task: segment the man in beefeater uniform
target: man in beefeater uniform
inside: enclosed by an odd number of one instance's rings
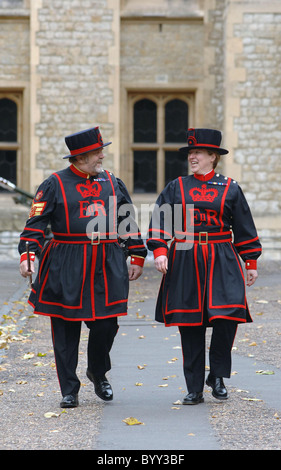
[[[204,400],[203,393],[205,370],[205,339],[206,327],[213,327],[209,354],[210,370],[206,383],[211,386],[213,396],[218,399],[229,398],[222,378],[231,376],[231,351],[238,324],[252,321],[246,301],[244,276],[239,257],[244,261],[247,274],[247,285],[252,285],[257,277],[257,259],[261,253],[261,246],[251,214],[250,210],[243,193],[237,182],[214,171],[220,156],[229,152],[220,147],[221,135],[220,131],[209,129],[189,129],[187,137],[188,146],[180,149],[188,155],[189,166],[193,175],[177,178],[168,184],[157,199],[155,214],[152,218],[147,246],[154,254],[156,268],[163,273],[156,309],[156,319],[167,326],[178,325],[181,336],[184,364],[184,372],[188,393],[183,402],[185,404],[198,404]],[[170,239],[172,243],[169,249],[167,243]]]
[[[131,212],[127,218],[119,215],[121,206],[125,204],[132,206],[130,197],[123,182],[102,168],[103,148],[112,142],[103,143],[99,128],[95,127],[66,137],[65,141],[70,152],[65,158],[70,159],[70,166],[53,174],[40,185],[35,195],[28,220],[20,238],[19,251],[21,258],[20,271],[24,278],[34,273],[34,257],[40,255],[38,271],[29,299],[35,313],[51,316],[52,335],[56,364],[62,395],[61,408],[78,406],[78,395],[80,383],[76,373],[81,324],[84,320],[89,329],[87,377],[94,383],[96,394],[105,401],[113,400],[112,388],[104,374],[111,369],[110,352],[118,327],[117,317],[127,314],[127,305],[129,281],[137,279],[142,273],[142,268],[147,252]],[[44,233],[49,222],[54,237],[44,246]],[[124,252],[119,241],[125,239],[127,252],[131,258],[129,273]],[[31,270],[28,270],[26,242],[30,244]],[[123,222],[123,230],[119,232]]]

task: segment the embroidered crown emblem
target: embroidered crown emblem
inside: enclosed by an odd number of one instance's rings
[[[96,181],[91,182],[90,180],[86,180],[86,182],[85,184],[79,183],[81,184],[76,185],[76,189],[79,191],[83,198],[90,197],[90,196],[95,197],[99,197],[100,194],[102,189],[102,186]]]
[[[190,196],[191,196],[193,201],[202,201],[213,202],[213,201],[218,195],[218,190],[214,188],[209,188],[205,185],[201,185],[203,186],[200,188],[194,188],[189,191]]]

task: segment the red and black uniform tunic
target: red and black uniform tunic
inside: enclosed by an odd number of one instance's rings
[[[40,185],[34,198],[29,218],[20,238],[19,251],[22,261],[26,256],[26,248],[25,241],[29,242],[31,253],[40,254],[38,273],[28,301],[34,308],[35,313],[70,320],[88,321],[124,315],[127,313],[128,283],[128,269],[124,252],[118,241],[121,237],[126,240],[128,252],[131,257],[131,263],[142,265],[147,252],[135,222],[130,215],[128,222],[130,226],[127,230],[126,217],[118,215],[120,206],[124,204],[132,204],[124,183],[106,170],[95,177],[90,177],[72,165],[53,174]],[[51,241],[44,245],[45,229],[50,222],[53,235]],[[122,222],[125,228],[121,234],[119,229]]]
[[[250,210],[243,193],[237,182],[232,179],[216,173],[212,171],[206,175],[193,175],[179,178],[169,183],[158,197],[156,207],[167,208],[157,217],[152,217],[147,247],[154,252],[154,257],[168,253],[168,272],[162,279],[156,309],[156,319],[166,325],[192,326],[210,324],[216,319],[226,319],[241,323],[251,321],[245,294],[245,281],[239,257],[244,261],[247,269],[256,269],[256,261],[262,250]],[[167,207],[171,208],[172,218],[168,216]],[[169,250],[167,243],[172,240]],[[180,207],[181,217],[177,208]]]

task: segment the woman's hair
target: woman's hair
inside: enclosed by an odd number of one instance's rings
[[[209,156],[210,155],[215,154],[215,158],[216,157],[213,163],[213,169],[215,169],[220,160],[220,154],[217,153],[212,151],[208,151]]]

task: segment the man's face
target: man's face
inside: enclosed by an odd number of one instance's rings
[[[83,155],[78,156],[77,158],[77,162],[80,169],[85,172],[91,175],[96,175],[99,173],[103,170],[102,165],[102,164],[104,157],[103,150],[102,148],[97,150],[91,151]]]

